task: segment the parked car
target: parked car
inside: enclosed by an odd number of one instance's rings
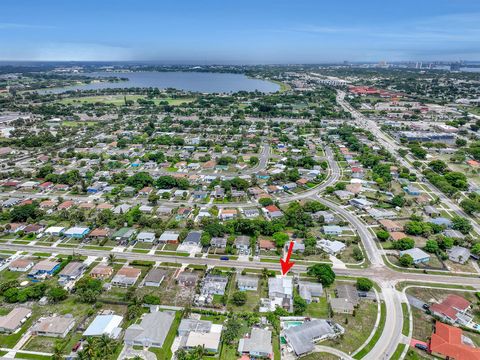
[[[415,347],[421,350],[426,351],[428,350],[428,346],[420,343],[415,344]]]

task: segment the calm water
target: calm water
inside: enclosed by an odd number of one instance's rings
[[[95,83],[84,85],[38,90],[40,94],[51,93],[60,93],[71,90],[92,90],[110,88],[126,88],[135,87],[146,88],[150,87],[163,89],[168,88],[173,88],[181,90],[208,93],[225,93],[241,91],[258,91],[266,93],[274,92],[280,89],[279,85],[268,81],[256,79],[252,79],[240,74],[220,73],[180,72],[141,72],[123,73],[102,72],[82,73],[81,74],[96,77],[116,77],[127,78],[130,80],[114,83]]]

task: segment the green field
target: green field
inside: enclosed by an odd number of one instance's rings
[[[90,104],[101,103],[110,104],[118,106],[124,105],[125,103],[124,95],[100,95],[96,96],[90,96],[80,97],[64,98],[58,102],[67,105],[74,104]],[[196,99],[192,98],[175,99],[171,98],[152,99],[157,106],[161,101],[167,101],[169,105],[180,105],[184,103],[188,103],[193,101]],[[139,99],[146,99],[146,97],[142,95],[126,95],[126,100],[130,100],[135,102]]]

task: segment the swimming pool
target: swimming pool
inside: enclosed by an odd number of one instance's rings
[[[303,321],[285,321],[284,324],[284,329],[288,329],[294,327],[299,326],[303,324]]]

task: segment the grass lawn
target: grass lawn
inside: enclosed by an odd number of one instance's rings
[[[327,353],[319,352],[315,352],[317,353],[312,353],[300,358],[300,360],[336,360],[341,359],[335,355]]]
[[[22,347],[22,350],[34,351],[43,352],[53,352],[55,345],[56,341],[58,341],[58,339],[52,337],[40,336],[32,336],[28,342],[27,343],[27,344]]]
[[[409,312],[408,307],[406,303],[402,303],[403,322],[402,333],[403,335],[408,336],[409,332]]]
[[[222,346],[219,359],[224,360],[236,360],[240,357],[237,354],[236,348],[229,344],[222,344]]]
[[[15,358],[25,359],[42,360],[49,360],[53,357],[43,355],[31,354],[18,352],[15,354]]]
[[[398,344],[398,345],[395,351],[390,359],[391,360],[400,360],[400,357],[403,352],[405,348],[406,344]]]
[[[0,272],[0,281],[4,282],[12,280],[15,280],[22,276],[25,273],[14,271],[10,271],[7,269],[3,270],[5,271]]]
[[[331,318],[345,328],[345,334],[340,338],[327,341],[322,345],[334,347],[348,354],[358,349],[366,340],[372,332],[377,316],[377,303],[370,301],[362,301],[355,312],[355,316],[334,314],[335,315]],[[379,337],[383,329],[381,319],[380,326],[380,332],[377,331]],[[384,305],[382,310],[383,320],[383,325],[385,321]]]
[[[222,315],[202,315],[201,317],[201,321],[202,320],[210,321],[215,324],[219,324],[223,325],[225,323],[226,319],[226,317]]]
[[[306,315],[309,316],[316,318],[324,318],[322,319],[328,318],[330,313],[329,309],[329,305],[326,297],[320,297],[318,302],[313,302],[307,305]]]
[[[235,305],[232,301],[232,297],[229,298],[229,302],[227,308],[227,309],[232,311],[235,312],[252,312],[259,309],[258,308],[260,300],[260,291],[243,291],[245,292],[247,296],[247,300],[245,304],[241,306],[239,306]]]
[[[274,360],[281,360],[280,346],[280,342],[279,337],[276,333],[272,334],[272,344],[274,356]]]
[[[356,359],[360,359],[367,355],[370,351],[375,345],[379,339],[382,333],[385,326],[386,312],[386,307],[384,303],[382,301],[381,307],[380,322],[378,327],[374,335],[366,346],[353,357]],[[366,336],[365,339],[368,337],[369,333],[368,331]],[[376,303],[375,305],[375,312],[376,310]],[[376,323],[374,322],[374,320],[372,324]]]

